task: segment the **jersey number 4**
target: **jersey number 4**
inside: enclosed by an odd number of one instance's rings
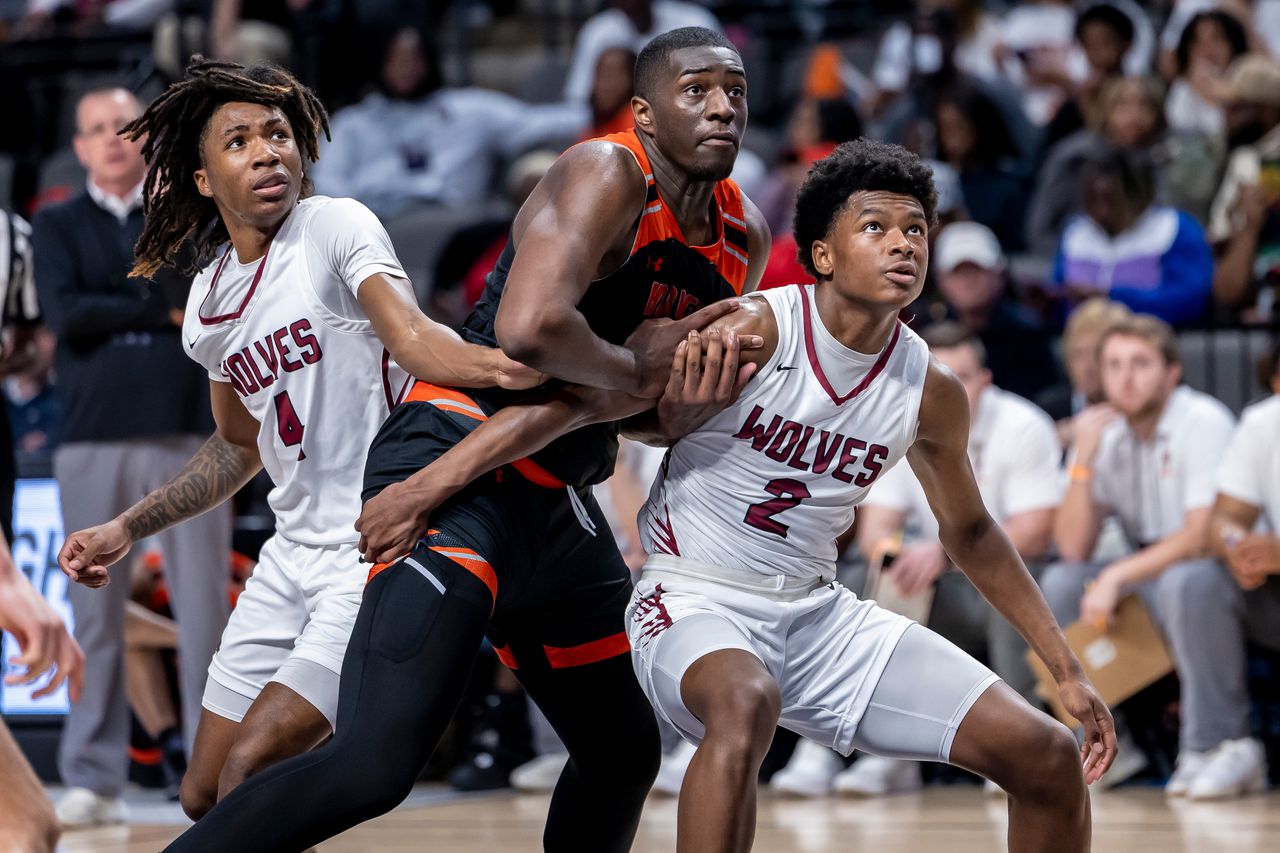
[[[750,506],[744,518],[745,523],[760,530],[786,538],[789,527],[773,517],[798,505],[812,494],[802,481],[789,478],[780,478],[771,481],[765,485],[764,491],[777,497]]]
[[[301,447],[304,433],[304,426],[298,416],[287,391],[283,391],[274,396],[274,403],[276,411],[279,437],[285,447],[299,446],[298,462],[306,458],[305,453]]]

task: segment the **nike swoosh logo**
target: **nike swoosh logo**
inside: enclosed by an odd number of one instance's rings
[[[778,365],[776,368],[777,371],[783,371],[794,370],[798,368],[795,366],[790,366]]]
[[[196,338],[187,342],[188,348],[194,349],[196,342],[200,339],[198,335]]]

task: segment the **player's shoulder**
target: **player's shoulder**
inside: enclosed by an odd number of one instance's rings
[[[572,185],[595,186],[603,190],[627,189],[639,197],[647,192],[647,179],[639,155],[628,146],[605,137],[585,141],[573,146],[560,156],[547,175],[553,188]]]
[[[377,217],[364,203],[352,198],[314,195],[299,202],[293,214],[299,218],[294,233],[336,237],[356,232],[366,233],[369,228],[382,226]]]
[[[943,443],[949,438],[958,443],[959,437],[967,435],[967,429],[956,430],[958,425],[967,427],[970,420],[968,398],[963,385],[953,372],[929,353],[925,374],[919,411],[919,426],[917,434],[919,439]]]

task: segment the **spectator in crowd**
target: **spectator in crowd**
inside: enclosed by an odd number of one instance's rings
[[[1022,92],[1024,111],[1034,124],[1043,126],[1050,120],[1066,96],[1062,85],[1073,46],[1076,13],[1070,0],[1034,0],[1014,5],[1002,17],[996,54],[1002,73],[1014,87]]]
[[[33,274],[34,269],[30,225],[20,217],[0,209],[0,377],[13,377],[32,367],[38,356],[36,337],[40,316]],[[0,405],[0,533],[8,545],[13,541],[12,517],[16,475],[15,442],[8,405]]]
[[[444,88],[436,52],[417,29],[406,26],[390,37],[381,63],[378,90],[334,115],[331,140],[311,172],[318,192],[335,197],[355,197],[382,216],[394,215],[414,203],[463,204],[483,201],[490,193],[498,160],[510,160],[532,148],[553,141],[571,142],[579,136],[589,120],[584,101],[579,104],[530,105],[505,94],[480,88]]]
[[[1216,469],[1233,427],[1233,416],[1223,404],[1207,395],[1179,385],[1182,371],[1176,339],[1170,325],[1152,316],[1137,316],[1110,326],[1103,334],[1099,352],[1101,376],[1106,403],[1090,407],[1077,416],[1067,489],[1056,519],[1054,539],[1062,562],[1048,568],[1041,578],[1042,592],[1059,623],[1066,626],[1079,619],[1102,624],[1112,621],[1120,598],[1128,592],[1139,592],[1168,637],[1193,636],[1205,650],[1215,646],[1215,626],[1198,620],[1203,577],[1216,568],[1203,557],[1216,487]],[[1183,682],[1181,749],[1190,752],[1207,750],[1218,742],[1215,733],[1222,724],[1223,698],[1212,696],[1214,676],[1197,669],[1204,658],[1179,659],[1176,645],[1173,654]],[[1104,522],[1112,514],[1118,519],[1129,553],[1109,563],[1091,560]],[[1112,782],[1142,768],[1141,755],[1131,743],[1124,745],[1137,760],[1124,762]],[[1181,784],[1181,774],[1176,772],[1171,785]]]
[[[1115,5],[1103,2],[1086,7],[1076,18],[1075,38],[1085,61],[1084,78],[1078,80],[1070,73],[1065,73],[1062,85],[1068,96],[1058,109],[1045,129],[1042,150],[1047,150],[1058,142],[1090,124],[1095,124],[1103,91],[1123,75],[1124,59],[1134,43],[1135,29],[1133,20]]]
[[[1217,303],[1232,307],[1242,307],[1257,295],[1265,316],[1280,284],[1280,60],[1250,55],[1238,61],[1232,68],[1223,94],[1227,105],[1227,133],[1232,150],[1222,185],[1213,204],[1209,229],[1211,238],[1219,248],[1219,261],[1213,287]]]
[[[1247,32],[1237,17],[1225,9],[1216,8],[1203,11],[1193,16],[1181,34],[1176,51],[1177,75],[1170,85],[1165,108],[1169,125],[1176,130],[1221,134],[1225,128],[1220,89],[1229,68],[1236,59],[1247,53],[1249,48]]]
[[[1193,676],[1204,681],[1192,691],[1185,687],[1184,714],[1206,718],[1205,728],[1196,730],[1197,741],[1182,744],[1177,775],[1166,791],[1201,800],[1263,791],[1268,774],[1262,744],[1250,737],[1249,698],[1246,682],[1246,639],[1280,652],[1280,503],[1280,359],[1274,348],[1264,364],[1270,398],[1247,408],[1223,458],[1218,478],[1218,491],[1209,526],[1209,542],[1218,561],[1203,568],[1185,605],[1195,619],[1170,621],[1170,639],[1178,663],[1185,682]],[[1265,518],[1267,532],[1259,532],[1254,525]],[[1210,704],[1191,707],[1190,696]]]
[[[1102,294],[1138,312],[1150,313],[1176,325],[1192,324],[1203,317],[1213,285],[1213,258],[1202,228],[1188,213],[1155,203],[1155,168],[1146,152],[1111,149],[1097,152],[1087,160],[1082,170],[1084,213],[1068,221],[1053,265],[1052,284],[1072,302]]]
[[[1088,128],[1061,141],[1051,149],[1041,169],[1028,211],[1027,235],[1029,248],[1038,255],[1051,256],[1056,249],[1068,219],[1082,209],[1081,174],[1085,161],[1109,148],[1147,151],[1156,165],[1157,200],[1192,214],[1200,222],[1207,221],[1209,206],[1218,185],[1219,172],[1224,155],[1223,144],[1216,135],[1169,132],[1163,114],[1163,87],[1152,77],[1124,77],[1103,88],[1097,111]]]
[[[14,451],[19,471],[25,466],[33,466],[41,470],[47,470],[51,464],[52,454],[60,440],[61,409],[53,383],[52,371],[57,345],[56,335],[43,326],[35,330],[34,356],[24,367],[4,378],[4,393],[7,398],[6,412],[11,425]]]
[[[1124,305],[1099,297],[1092,297],[1076,308],[1068,318],[1062,340],[1062,346],[1068,382],[1047,388],[1035,400],[1056,422],[1060,441],[1064,449],[1070,449],[1074,443],[1074,429],[1076,417],[1088,408],[1104,402],[1098,357],[1098,347],[1103,336],[1111,326],[1127,321],[1133,314]]]
[[[984,11],[982,0],[928,0],[919,4],[915,15],[910,22],[899,21],[891,25],[881,37],[871,79],[878,91],[878,99],[873,111],[879,114],[887,102],[907,91],[913,79],[926,78],[948,71],[991,81],[998,77],[995,49],[999,39],[999,25],[995,18]]]
[[[1060,372],[1049,345],[1048,336],[1033,312],[1013,299],[1006,282],[1006,260],[996,235],[984,225],[974,222],[954,222],[940,231],[932,253],[931,266],[943,303],[934,319],[951,318],[979,337],[996,385],[1018,395],[1030,397],[1059,380]]]
[[[631,103],[634,87],[634,68],[637,57],[636,53],[627,46],[609,48],[601,52],[596,64],[589,100],[591,111],[591,125],[580,139],[587,140],[631,129],[634,125]]]
[[[1024,242],[1024,224],[1029,182],[1021,151],[1008,124],[994,99],[975,86],[961,83],[942,93],[934,105],[934,126],[936,130],[938,158],[956,171],[959,177],[964,206],[972,219],[990,228],[1008,252],[1020,250]]]
[[[90,91],[78,101],[74,149],[88,175],[86,192],[67,202],[43,209],[32,223],[36,281],[49,326],[58,335],[57,388],[63,409],[62,442],[53,459],[65,529],[83,529],[104,515],[122,511],[140,495],[167,481],[182,468],[212,427],[204,371],[183,355],[180,334],[181,313],[163,283],[129,279],[134,245],[143,228],[142,195],[145,166],[138,143],[128,142],[116,132],[142,112],[140,103],[127,89],[112,88]],[[76,638],[86,650],[89,678],[82,701],[72,707],[62,734],[59,768],[68,790],[58,805],[58,817],[67,828],[123,821],[129,723],[123,678],[124,616],[130,585],[126,575],[101,591],[74,584],[68,588]],[[180,677],[184,730],[189,748],[199,718],[206,671],[228,614],[224,572],[230,543],[230,513],[224,507],[156,537],[166,556],[182,648]]]
[[[600,55],[609,48],[624,47],[637,53],[654,37],[670,30],[685,27],[703,27],[717,32],[721,31],[720,23],[712,13],[702,6],[683,0],[612,0],[609,7],[587,20],[578,33],[565,85],[565,99],[576,104],[586,103],[591,93],[592,82]]]
[[[1032,403],[993,385],[982,344],[967,328],[953,322],[933,325],[923,335],[934,357],[955,374],[965,388],[970,408],[969,456],[985,505],[1034,574],[1043,563],[1050,547],[1054,513],[1060,498],[1059,448],[1052,421]],[[938,537],[938,527],[923,490],[908,464],[899,464],[881,476],[858,511],[857,543],[870,562],[885,540],[897,538],[904,542],[885,575],[901,596],[917,596],[931,587],[935,588],[928,626],[971,654],[985,659],[1003,680],[1034,703],[1035,680],[1025,660],[1026,643],[960,572],[953,569]],[[847,771],[839,773],[843,764],[834,753],[803,741],[786,769],[773,777],[772,787],[791,793],[817,795],[835,790],[877,796],[921,787],[919,763],[865,755]]]

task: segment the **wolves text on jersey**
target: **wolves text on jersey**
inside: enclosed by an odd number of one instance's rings
[[[843,482],[851,482],[860,488],[870,487],[883,470],[883,462],[889,457],[889,447],[806,425],[774,414],[767,427],[762,424],[763,407],[756,405],[733,438],[750,442],[751,448],[778,462],[784,462],[791,468],[821,474],[829,471],[832,477]],[[849,467],[859,463],[862,470],[849,471]]]
[[[318,340],[311,332],[312,326],[308,320],[300,319],[269,334],[225,358],[221,366],[222,372],[241,396],[246,397],[274,384],[281,372],[292,372],[319,361],[323,354]]]

